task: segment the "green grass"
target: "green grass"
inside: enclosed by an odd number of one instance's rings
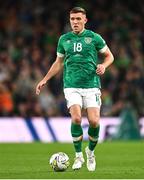
[[[0,144],[0,178],[5,179],[12,179],[10,178],[17,179],[97,179],[95,178],[102,179],[119,179],[117,178],[124,179],[144,179],[144,141],[139,141],[137,142],[110,142],[98,144],[95,152],[97,160],[97,168],[95,172],[89,172],[84,164],[83,168],[77,171],[73,171],[71,168],[74,156],[74,150],[72,144],[62,144],[58,143],[48,144],[39,143],[25,144]],[[54,153],[59,151],[66,152],[69,156],[71,165],[66,172],[54,172],[48,164],[50,156]],[[84,143],[83,148],[87,145]]]

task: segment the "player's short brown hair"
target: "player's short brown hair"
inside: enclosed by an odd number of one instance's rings
[[[86,15],[86,12],[84,8],[80,7],[74,7],[74,8],[70,10],[70,14],[75,13],[81,13]]]

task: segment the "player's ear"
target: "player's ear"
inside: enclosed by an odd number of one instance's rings
[[[87,23],[88,19],[86,17],[85,19],[85,23]]]

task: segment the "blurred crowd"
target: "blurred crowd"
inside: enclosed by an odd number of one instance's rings
[[[61,72],[51,79],[39,96],[36,96],[35,91],[36,84],[38,83],[47,72],[49,68],[54,61],[56,56],[56,48],[58,39],[60,35],[70,30],[69,21],[69,10],[75,6],[81,6],[86,9],[88,18],[87,28],[88,28],[102,35],[113,53],[115,58],[113,65],[111,65],[102,78],[102,115],[113,116],[118,116],[120,112],[126,105],[130,105],[134,107],[138,113],[139,117],[144,116],[144,32],[144,25],[143,21],[144,13],[144,4],[142,0],[136,2],[133,0],[122,1],[114,0],[92,0],[86,1],[74,0],[70,1],[64,0],[57,1],[33,0],[8,0],[1,2],[0,11],[0,116],[69,116],[64,97],[63,92],[62,72]],[[98,60],[102,60],[100,56]]]

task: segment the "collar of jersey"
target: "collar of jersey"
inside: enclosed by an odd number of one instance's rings
[[[77,33],[72,32],[73,35],[79,37],[83,36],[85,33],[86,29],[85,29],[79,34],[75,34]]]

